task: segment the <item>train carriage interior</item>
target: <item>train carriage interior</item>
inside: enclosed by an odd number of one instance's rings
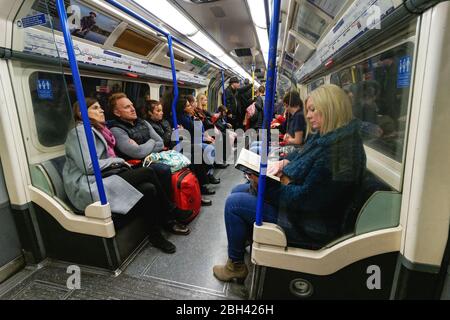
[[[450,158],[449,137],[450,27],[450,1],[439,0],[101,0],[0,0],[0,57],[0,300],[287,300],[336,299],[450,299],[450,205],[447,198],[450,185]],[[272,141],[278,140],[277,121],[291,123],[290,102],[283,101],[295,91],[301,99],[304,130],[310,130],[301,147],[277,149],[276,160],[284,159],[290,151],[303,160],[314,136],[326,135],[311,129],[309,100],[319,89],[332,85],[345,93],[365,158],[363,173],[344,206],[332,203],[327,218],[338,223],[332,236],[321,242],[305,235],[305,242],[293,242],[280,216],[277,221],[265,220],[266,206],[298,208],[298,203],[271,205],[273,181],[263,165],[267,158],[263,155],[258,187],[251,194],[256,205],[250,210],[252,218],[243,250],[248,275],[222,282],[212,267],[230,261],[232,226],[224,213],[231,207],[230,195],[236,186],[252,180],[235,166],[242,148],[251,149],[246,132],[248,112],[261,112],[261,126],[256,129],[272,127]],[[209,184],[198,189],[203,204],[197,216],[184,227],[191,231],[186,235],[164,229],[161,235],[176,247],[176,253],[168,254],[159,249],[149,237],[148,214],[156,215],[162,207],[158,204],[123,214],[113,211],[101,165],[94,121],[88,119],[88,106],[81,102],[79,119],[73,106],[82,96],[94,98],[103,109],[106,126],[121,120],[110,98],[123,92],[133,105],[139,120],[147,114],[150,101],[161,101],[164,117],[173,127],[181,123],[187,97],[208,101],[202,114],[211,114],[211,130],[200,130],[203,139],[212,131],[216,155],[215,164],[207,164]],[[76,153],[84,165],[79,183],[89,185],[89,204],[81,209],[67,188],[68,142],[76,126],[87,138],[77,136]],[[237,141],[228,143],[229,133],[221,133],[218,124],[222,120],[236,131]],[[306,177],[286,184],[302,186]],[[248,96],[232,87],[238,81]],[[197,185],[201,175],[190,165]],[[240,123],[233,113],[244,109]],[[271,136],[260,131],[259,141]],[[261,100],[265,109],[254,109]],[[256,92],[264,85],[265,96]],[[194,139],[181,138],[194,146]],[[322,193],[324,203],[331,197]]]

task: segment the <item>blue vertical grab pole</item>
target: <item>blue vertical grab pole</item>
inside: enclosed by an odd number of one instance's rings
[[[266,86],[267,94],[265,97],[264,108],[264,114],[263,129],[269,129],[263,136],[262,140],[260,172],[258,183],[258,193],[256,213],[256,226],[262,226],[262,214],[264,202],[264,196],[266,183],[266,179],[268,148],[268,137],[270,129],[269,122],[270,122],[270,111],[273,107],[274,88],[276,60],[278,36],[279,24],[280,0],[274,0],[273,5],[273,13],[270,25],[269,42],[269,51]]]
[[[222,86],[222,98],[223,106],[227,107],[226,106],[226,99],[225,86],[224,75],[224,71],[222,68],[221,72]]]
[[[276,102],[275,98],[276,99],[277,81],[277,73],[278,71],[276,65],[275,67],[274,76],[273,93],[273,102],[271,106],[270,113],[270,119],[273,117],[274,113],[274,107]],[[268,136],[267,152],[269,152],[269,148],[271,140],[271,138],[270,131],[267,136]],[[269,120],[268,127],[269,129],[270,127],[270,122]]]
[[[277,85],[278,68],[276,66],[275,68],[274,75],[274,79],[273,93],[274,91],[273,98],[273,103],[271,107],[270,113],[271,117],[274,115],[274,108],[276,103]]]
[[[178,100],[179,91],[178,90],[176,71],[174,57],[172,42],[172,37],[169,33],[167,36],[169,52],[170,53],[170,57],[172,76],[174,91],[174,98],[172,102],[172,113],[173,127],[175,130],[176,138],[176,142],[178,145],[179,141],[178,126],[177,120],[176,107]]]
[[[76,94],[79,104],[89,151],[90,156],[92,163],[101,204],[103,205],[107,204],[107,200],[105,192],[97,155],[91,126],[88,115],[87,107],[85,102],[84,93],[81,81],[77,62],[74,51],[73,44],[67,21],[67,15],[63,0],[56,0],[57,8],[64,39],[73,79],[76,90]]]

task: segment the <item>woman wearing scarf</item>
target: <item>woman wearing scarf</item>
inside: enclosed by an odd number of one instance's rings
[[[138,213],[146,217],[148,221],[149,231],[149,241],[156,247],[167,253],[173,253],[177,250],[175,246],[161,235],[161,228],[169,225],[174,217],[181,219],[186,218],[179,215],[174,216],[174,210],[169,207],[170,199],[160,190],[163,190],[155,173],[151,168],[144,168],[133,169],[121,158],[117,158],[114,150],[115,142],[114,136],[105,125],[104,111],[96,99],[86,98],[86,105],[91,126],[100,169],[102,170],[103,182],[108,201],[111,207],[113,220],[119,220],[120,216]],[[93,168],[88,150],[88,146],[83,127],[79,105],[77,101],[74,105],[74,117],[76,125],[69,133],[65,144],[66,156],[66,161],[63,172],[64,187],[69,199],[78,210],[84,211],[87,206],[99,199]]]

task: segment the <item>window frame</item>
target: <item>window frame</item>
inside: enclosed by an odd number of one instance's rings
[[[29,153],[29,164],[39,163],[45,160],[51,159],[65,154],[64,147],[64,143],[56,146],[49,147],[45,146],[39,142],[32,98],[30,93],[31,91],[29,83],[31,76],[36,72],[58,74],[62,76],[72,76],[71,72],[67,70],[63,72],[53,67],[45,66],[49,68],[45,69],[42,66],[30,65],[19,62],[18,66],[22,71],[20,76],[21,80],[16,83],[21,85],[17,87],[21,92],[24,99],[22,106],[18,107],[19,115],[21,122],[21,128],[27,147],[27,153]],[[150,83],[145,81],[138,81],[122,77],[116,77],[105,74],[98,74],[90,72],[82,72],[79,76],[100,79],[113,80],[125,82],[139,83],[147,85],[150,93],[151,88]]]
[[[372,172],[397,191],[401,192],[402,188],[407,148],[409,132],[412,102],[413,98],[413,91],[415,79],[415,74],[417,59],[417,46],[418,42],[417,27],[414,27],[414,34],[399,40],[389,41],[372,51],[364,52],[357,59],[345,64],[327,75],[327,82],[330,83],[331,76],[347,68],[351,69],[352,67],[395,48],[407,43],[411,43],[413,47],[412,53],[413,61],[413,66],[411,72],[411,78],[410,89],[408,95],[408,102],[406,108],[406,115],[405,134],[403,143],[402,158],[401,163],[395,160],[372,147],[368,146],[364,143],[367,159],[367,168]]]

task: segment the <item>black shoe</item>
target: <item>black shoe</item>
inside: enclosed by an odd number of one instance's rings
[[[219,184],[220,182],[220,178],[213,177],[215,176],[211,174],[209,176],[208,174],[209,183],[212,184]]]
[[[211,189],[206,186],[201,186],[201,194],[204,195],[214,195],[215,193],[215,191]]]
[[[204,206],[211,206],[212,204],[212,200],[203,198],[201,200],[201,205]]]
[[[184,210],[177,207],[172,211],[172,217],[177,221],[184,221],[188,219],[192,216],[193,212],[192,210]]]
[[[149,241],[154,247],[158,248],[163,252],[171,254],[176,252],[176,248],[175,245],[163,237],[159,230],[154,232],[152,232],[149,236]]]

